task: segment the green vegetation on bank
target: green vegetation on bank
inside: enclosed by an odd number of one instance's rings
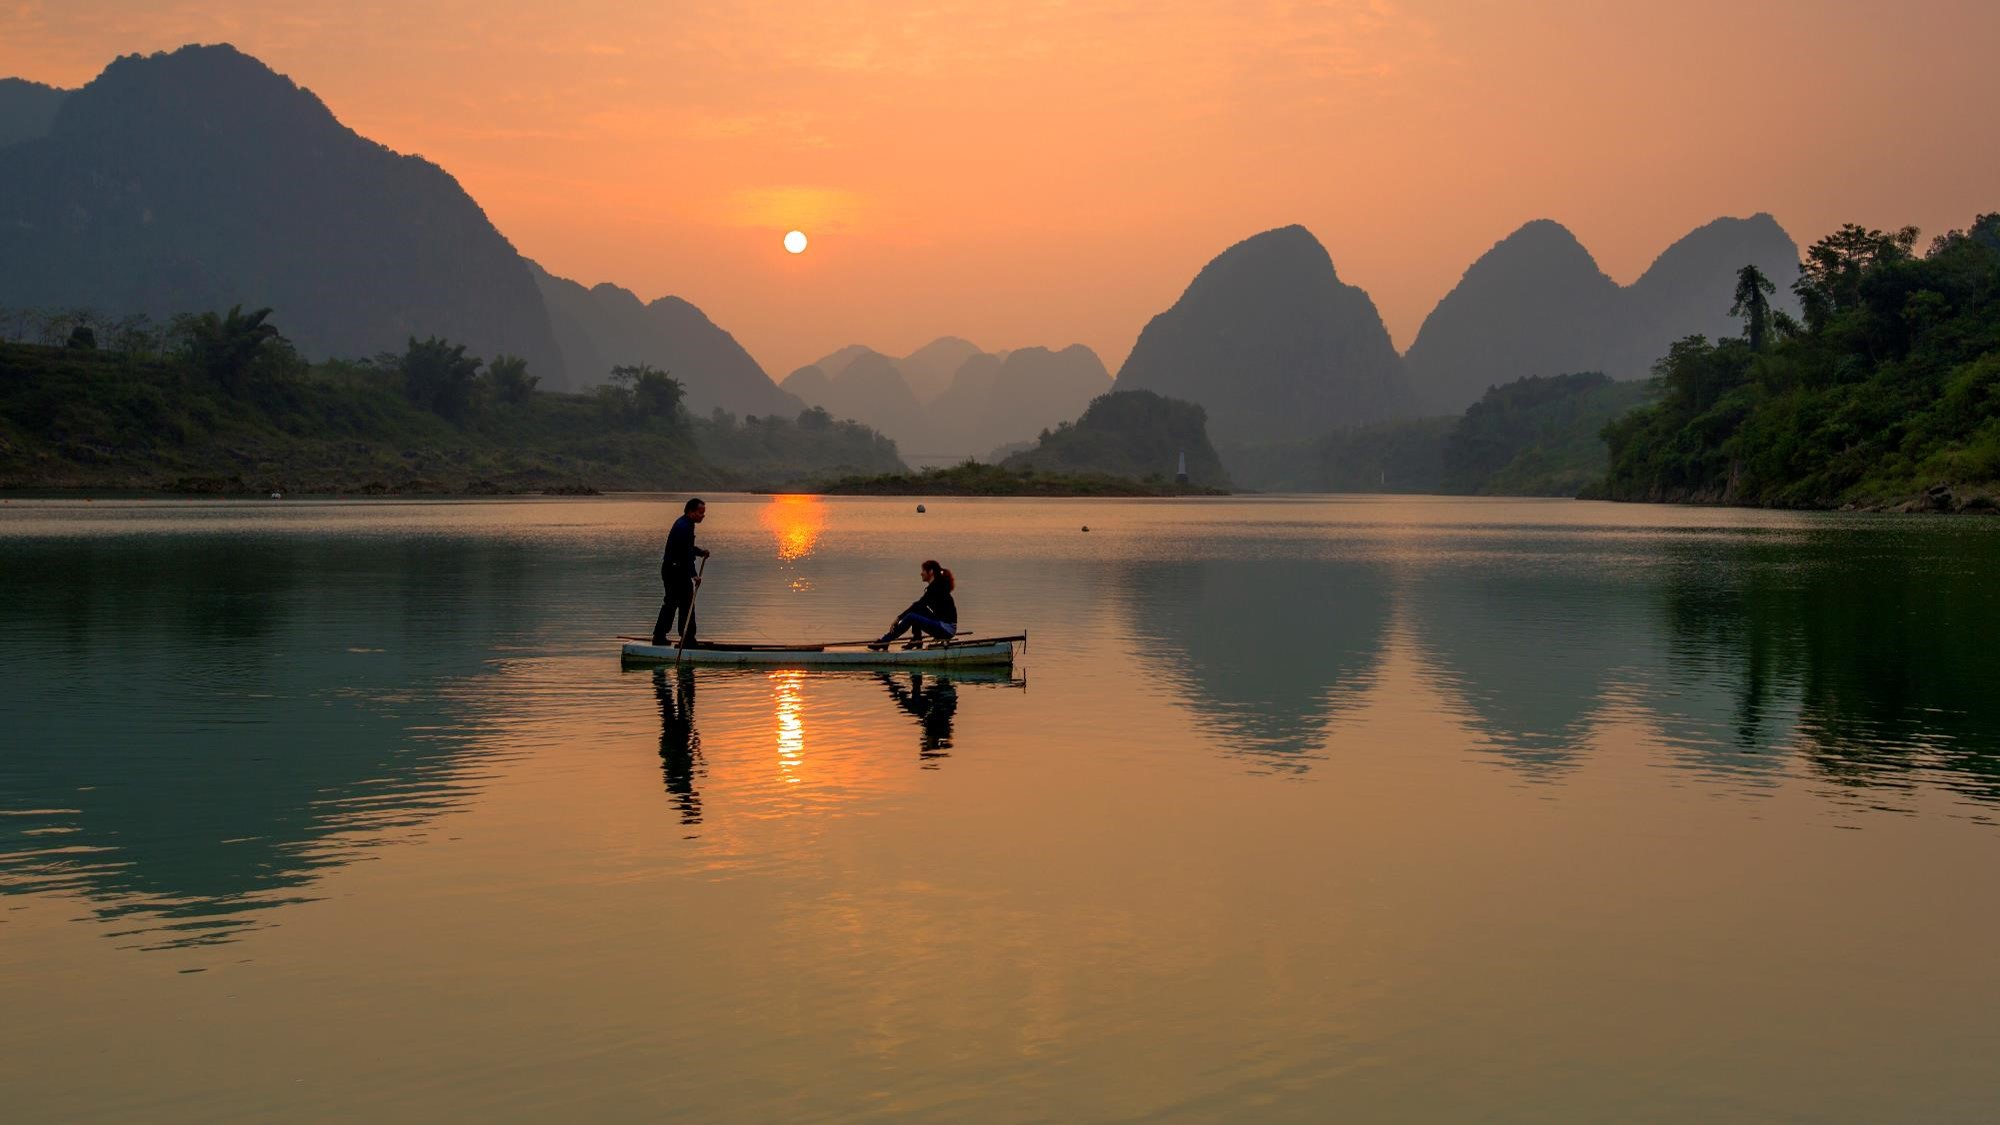
[[[1772,311],[1762,297],[1775,287],[1752,268],[1739,275],[1737,314],[1746,320],[1743,338],[1711,341],[1698,336],[1679,341],[1656,366],[1659,401],[1607,428],[1612,461],[1600,493],[1608,498],[1807,507],[1854,505],[1944,509],[1991,508],[2000,489],[2000,214],[1987,214],[1965,231],[1950,231],[1918,255],[1915,227],[1891,233],[1850,225],[1812,245],[1793,289],[1801,299],[1803,325]]]
[[[1228,479],[1206,433],[1205,413],[1200,406],[1145,391],[1111,392],[1094,398],[1078,420],[1042,432],[1036,443],[1010,454],[998,465],[969,460],[955,466],[916,472],[850,476],[809,489],[830,494],[933,496],[999,496],[1126,497],[1228,495]],[[1181,455],[1186,454],[1189,484],[1176,482]]]
[[[1490,390],[1461,417],[1448,436],[1444,451],[1445,490],[1454,493],[1500,496],[1574,496],[1602,478],[1610,456],[1602,434],[1606,425],[1650,400],[1654,389],[1646,382],[1616,381],[1599,372],[1525,378]]]
[[[1244,483],[1267,490],[1537,496],[1572,496],[1602,478],[1609,458],[1601,433],[1606,424],[1646,401],[1652,392],[1649,384],[1615,381],[1599,372],[1524,378],[1490,389],[1461,416],[1393,421],[1342,430],[1305,442],[1250,447],[1230,452],[1234,473]]]
[[[1142,390],[1111,392],[1094,398],[1079,419],[1042,432],[1033,448],[1006,457],[1003,468],[1065,475],[1100,474],[1171,486],[1184,454],[1190,484],[1213,489],[1229,489],[1230,480],[1207,434],[1206,413],[1200,405]]]
[[[1147,497],[1228,495],[1227,490],[1191,484],[1181,485],[1157,477],[1147,480],[1096,472],[1043,472],[1030,467],[1013,468],[968,461],[956,466],[869,476],[852,476],[799,490],[832,495],[937,496]]]
[[[0,333],[38,337],[43,343],[0,342],[0,487],[108,489],[218,493],[497,492],[772,486],[834,474],[900,470],[894,444],[865,427],[809,411],[798,419],[686,415],[680,382],[646,365],[616,369],[611,384],[586,394],[545,394],[523,360],[503,355],[486,364],[446,340],[413,338],[405,351],[360,362],[305,363],[272,323],[268,309],[177,317],[164,327],[136,318],[106,325],[85,314],[0,316]]]
[[[1247,487],[1270,492],[1401,493],[1440,493],[1443,489],[1443,448],[1456,417],[1434,417],[1380,422],[1340,429],[1313,439],[1244,446],[1228,451],[1232,477]]]

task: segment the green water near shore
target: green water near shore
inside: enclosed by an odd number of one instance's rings
[[[701,537],[716,552],[700,605],[708,636],[766,641],[869,634],[918,592],[916,562],[938,556],[957,571],[966,625],[1033,638],[1012,674],[974,677],[756,671],[621,671],[610,637],[651,625],[669,497],[560,500],[309,502],[10,501],[0,513],[0,1079],[14,1119],[745,1119],[1986,1120],[2000,1104],[1991,873],[2000,851],[2000,526],[1984,521],[1459,499],[933,500],[714,497]]]

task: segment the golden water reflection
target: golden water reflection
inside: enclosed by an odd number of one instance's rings
[[[826,511],[823,498],[811,495],[777,495],[760,511],[760,522],[776,537],[778,558],[784,562],[796,562],[811,556],[826,526]]]
[[[776,743],[780,775],[787,784],[797,784],[801,779],[800,772],[804,758],[804,731],[802,686],[805,676],[803,671],[790,670],[773,673],[772,680],[775,695]]]

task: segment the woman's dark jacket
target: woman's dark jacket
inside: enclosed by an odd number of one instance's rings
[[[946,624],[957,625],[957,613],[950,581],[941,576],[928,584],[923,595],[903,612],[917,614]]]

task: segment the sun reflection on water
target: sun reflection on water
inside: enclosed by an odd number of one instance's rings
[[[760,522],[776,536],[778,558],[784,562],[796,562],[812,555],[825,528],[826,512],[822,497],[808,495],[778,495],[760,512]]]

